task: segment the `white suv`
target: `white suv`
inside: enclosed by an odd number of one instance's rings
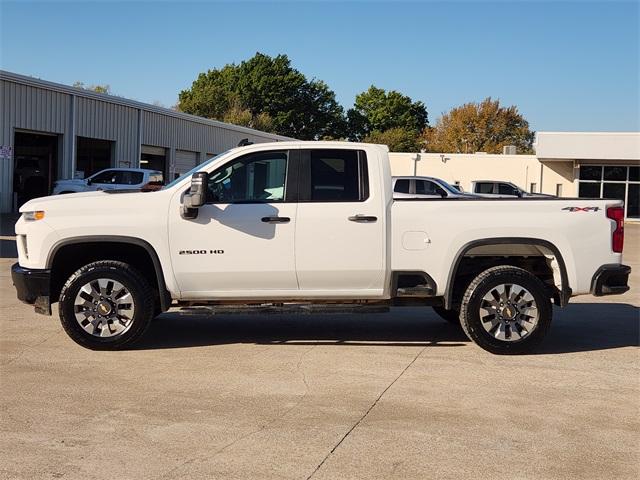
[[[161,171],[144,169],[128,168],[113,168],[103,170],[85,179],[69,179],[56,181],[53,190],[53,194],[61,194],[102,190],[129,189],[133,190],[145,187],[158,188],[163,184],[163,175]]]

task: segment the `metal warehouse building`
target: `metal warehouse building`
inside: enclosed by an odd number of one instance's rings
[[[163,170],[166,179],[171,179],[210,157],[235,146],[244,138],[255,143],[289,140],[284,137],[186,114],[127,99],[45,81],[0,70],[0,102],[2,110],[0,136],[0,212],[12,212],[28,199],[49,194],[56,179],[86,177],[107,167],[136,167]]]

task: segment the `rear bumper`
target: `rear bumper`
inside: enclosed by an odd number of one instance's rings
[[[17,298],[21,301],[25,303],[34,305],[36,313],[51,315],[50,289],[51,271],[44,269],[30,269],[22,267],[16,262],[11,269],[12,280],[17,292]]]
[[[629,290],[628,279],[631,269],[628,265],[612,264],[610,265],[604,265],[600,267],[593,277],[591,287],[591,294],[595,296],[599,296],[623,294]]]

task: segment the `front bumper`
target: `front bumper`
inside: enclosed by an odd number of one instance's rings
[[[628,279],[631,269],[629,266],[617,264],[602,265],[593,276],[591,287],[591,294],[595,296],[599,296],[623,294],[629,290]]]
[[[12,280],[17,292],[17,298],[21,301],[25,303],[34,305],[35,312],[46,315],[51,315],[50,289],[51,271],[46,269],[30,269],[22,267],[16,262],[11,269]]]

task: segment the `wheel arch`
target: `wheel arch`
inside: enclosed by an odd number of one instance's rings
[[[453,307],[454,284],[461,262],[470,251],[479,247],[506,245],[531,246],[540,247],[549,251],[553,256],[557,262],[560,275],[560,286],[558,290],[558,298],[557,302],[559,306],[565,306],[568,304],[572,291],[569,285],[568,275],[566,265],[563,257],[560,251],[554,244],[547,240],[537,238],[521,237],[498,237],[492,238],[474,240],[467,243],[460,248],[457,253],[454,261],[449,271],[446,289],[444,295],[444,306],[449,309]]]
[[[146,241],[135,237],[111,235],[106,235],[102,236],[78,236],[61,240],[54,244],[47,257],[46,268],[52,269],[56,260],[57,255],[65,248],[73,245],[90,244],[120,244],[134,246],[138,248],[142,248],[147,254],[151,262],[156,279],[156,283],[159,296],[160,307],[162,311],[168,310],[171,304],[171,295],[166,286],[162,265],[160,261],[157,253],[153,246]]]

